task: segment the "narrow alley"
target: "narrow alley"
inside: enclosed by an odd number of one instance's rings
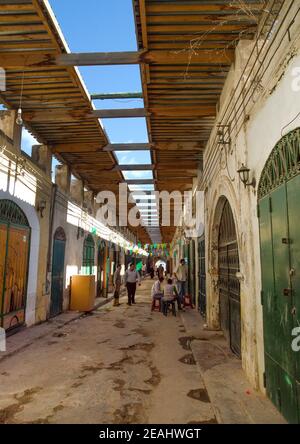
[[[188,341],[181,319],[170,315],[166,318],[160,313],[155,312],[151,314],[150,293],[150,281],[146,281],[138,294],[136,306],[128,307],[123,298],[121,306],[114,308],[110,306],[98,310],[90,315],[79,319],[34,342],[24,350],[0,362],[0,375],[4,384],[1,388],[0,401],[0,423],[94,423],[121,424],[144,423],[178,423],[188,424],[215,423],[216,419],[206,391],[187,345]]]
[[[300,205],[300,0],[58,0],[0,0],[0,424],[103,424],[141,426],[145,424],[174,424],[193,430],[200,424],[206,429],[222,429],[221,424],[300,424]]]
[[[254,391],[244,395],[247,401],[239,394],[233,398],[223,394],[219,378],[214,376],[215,382],[214,390],[218,390],[215,406],[211,401],[191,349],[191,341],[198,340],[189,334],[194,326],[193,319],[199,320],[199,315],[188,311],[174,317],[170,312],[166,318],[159,312],[151,312],[150,293],[152,281],[147,279],[137,292],[137,305],[129,307],[124,296],[121,300],[121,307],[115,307],[108,304],[89,314],[77,317],[63,325],[50,327],[48,333],[40,336],[39,326],[31,327],[35,336],[20,350],[0,359],[0,375],[3,382],[0,397],[0,424],[142,424],[217,424],[216,413],[221,406],[222,413],[227,420],[238,423],[285,423],[269,402]],[[220,355],[215,359],[212,352],[206,352],[199,358],[207,368],[220,365]],[[229,378],[240,377],[234,365],[230,370]],[[240,388],[246,392],[247,384],[243,388],[239,379]],[[202,337],[202,341],[206,342],[208,338]],[[241,404],[237,410],[236,403]]]

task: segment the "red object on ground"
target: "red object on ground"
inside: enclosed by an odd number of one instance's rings
[[[161,311],[161,300],[159,299],[153,299],[152,304],[151,312],[152,311]]]
[[[192,299],[191,295],[185,295],[184,298],[184,307],[189,307],[193,309],[194,307],[193,302],[192,304]]]

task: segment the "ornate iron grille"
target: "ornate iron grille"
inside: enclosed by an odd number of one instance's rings
[[[205,258],[205,241],[204,237],[200,239],[199,240],[198,246],[199,266],[200,270],[199,271],[199,299],[198,303],[200,312],[203,317],[206,317],[206,279]]]
[[[3,222],[10,223],[18,225],[25,226],[29,227],[29,223],[23,211],[12,201],[5,199],[4,200],[0,200],[0,218]]]
[[[285,136],[278,142],[267,161],[261,177],[258,189],[258,199],[261,199],[282,184],[294,177],[300,173],[300,127]]]
[[[240,283],[237,277],[237,273],[239,270],[239,257],[235,226],[232,212],[228,201],[226,201],[222,215],[219,232],[219,278],[218,282],[220,299],[220,323],[223,331],[230,344],[231,348],[236,355],[240,356],[241,351],[240,315]]]

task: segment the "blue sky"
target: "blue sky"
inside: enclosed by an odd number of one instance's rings
[[[90,0],[83,2],[71,0],[49,0],[68,44],[72,52],[94,52],[135,51],[137,48],[132,4],[132,0],[112,0],[108,1]],[[139,66],[133,65],[129,66],[113,66],[81,67],[80,72],[90,93],[133,92],[142,90]],[[117,143],[136,142],[148,142],[145,119],[104,119],[103,123],[111,142]],[[137,99],[125,100],[95,100],[95,106],[99,109],[143,107],[143,101]]]
[[[108,1],[90,0],[83,2],[71,0],[49,0],[71,52],[86,52],[133,51],[137,49],[132,4],[132,0],[112,0]],[[81,67],[80,71],[84,81],[90,93],[133,92],[142,91],[139,66],[113,66]],[[148,142],[145,118],[140,118],[134,119],[103,119],[102,123],[112,143]],[[138,99],[124,100],[97,100],[93,102],[98,109],[129,108],[143,107],[143,101]],[[116,153],[120,163],[135,164],[133,163],[145,164],[150,163],[150,152],[132,153]],[[36,143],[32,137],[24,132],[22,147],[24,151],[30,153],[32,144]],[[149,174],[145,175],[141,173],[141,177],[148,178]]]

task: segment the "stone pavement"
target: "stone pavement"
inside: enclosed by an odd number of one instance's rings
[[[91,315],[79,318],[34,340],[26,347],[16,352],[0,362],[1,391],[0,396],[0,423],[103,423],[107,424],[156,423],[215,423],[216,419],[207,393],[186,340],[181,318],[170,316],[166,318],[160,313],[150,311],[150,295],[151,281],[144,281],[138,292],[137,305],[128,307],[123,298],[121,307],[115,308],[110,304],[100,308]],[[25,330],[15,336],[14,341],[20,340]],[[46,326],[36,326],[37,330],[46,329]]]
[[[209,341],[199,341],[197,335],[201,334],[200,317],[195,310],[186,312],[176,318],[170,315],[166,318],[160,313],[150,311],[150,291],[152,282],[147,279],[137,291],[137,305],[128,307],[125,298],[121,299],[122,306],[114,308],[111,302],[95,310],[92,314],[81,316],[76,313],[65,313],[51,322],[25,330],[8,339],[8,355],[0,354],[0,423],[43,423],[130,424],[134,423],[157,424],[202,424],[222,422],[254,422],[256,418],[252,411],[251,419],[249,413],[258,404],[249,402],[248,409],[241,411],[245,377],[241,372],[235,373],[228,379],[220,374],[229,363],[222,361],[211,365],[210,351],[201,346],[207,347]],[[261,422],[280,422],[277,413],[265,398],[261,397],[266,413],[260,417]],[[241,386],[236,398],[232,398],[233,380],[238,375]],[[230,389],[226,392],[227,383]],[[261,395],[255,394],[254,399]]]
[[[230,350],[222,333],[218,331],[209,331],[204,329],[204,323],[200,315],[194,311],[189,311],[182,314],[183,322],[188,335],[190,339],[190,347],[207,390],[214,409],[215,415],[219,423],[230,424],[286,424],[285,420],[266,397],[251,387],[242,369],[241,362]]]

